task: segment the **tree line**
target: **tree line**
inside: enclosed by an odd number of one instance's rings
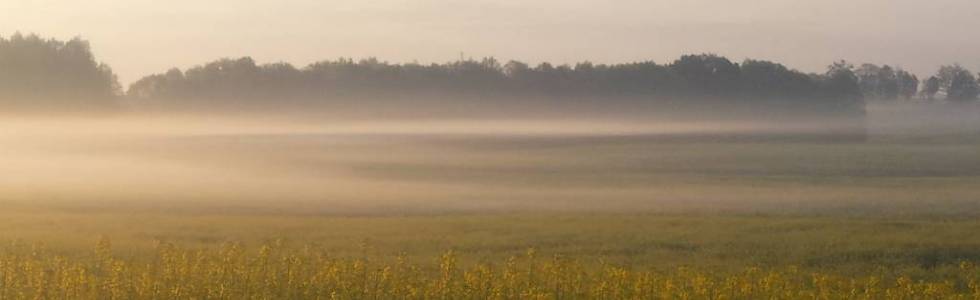
[[[857,75],[862,94],[868,100],[883,100],[910,99],[917,97],[928,100],[936,100],[938,95],[942,95],[943,99],[956,102],[976,101],[980,92],[980,83],[971,71],[957,64],[941,66],[937,74],[929,77],[921,82],[917,76],[899,68],[894,68],[887,65],[879,66],[872,64],[864,64],[854,69],[856,75]]]
[[[916,75],[896,67],[865,64],[856,67],[843,61],[834,63],[821,73],[804,73],[775,62],[749,59],[738,63],[714,54],[686,55],[664,65],[650,61],[618,64],[597,64],[583,62],[572,65],[530,64],[517,61],[501,62],[494,58],[466,59],[441,64],[389,63],[373,58],[355,60],[348,58],[321,61],[299,68],[287,63],[257,64],[252,58],[221,59],[183,70],[175,69],[141,78],[123,91],[110,67],[95,60],[88,42],[78,38],[62,41],[31,35],[15,34],[8,38],[0,37],[0,99],[5,106],[36,104],[40,106],[97,106],[125,102],[136,105],[181,106],[217,103],[228,105],[263,103],[270,105],[285,103],[326,103],[346,98],[394,99],[408,95],[438,95],[463,101],[494,97],[494,101],[529,98],[566,99],[587,99],[598,102],[624,99],[649,103],[668,101],[784,104],[790,106],[841,111],[861,111],[865,100],[944,99],[953,102],[976,101],[980,90],[976,75],[960,65],[943,66],[936,74],[920,81]]]
[[[17,33],[8,38],[0,37],[0,107],[22,107],[69,108],[74,109],[81,108],[109,106],[123,94],[116,77],[108,65],[95,61],[88,42],[79,38],[63,41],[52,39],[44,39],[36,35],[24,35]]]
[[[222,59],[182,71],[178,69],[145,77],[130,86],[128,95],[138,102],[170,102],[210,100],[215,101],[264,101],[279,98],[324,100],[347,96],[382,96],[436,93],[461,97],[482,96],[557,98],[590,98],[599,101],[615,101],[622,98],[655,101],[666,99],[683,99],[687,101],[729,100],[746,102],[761,101],[797,102],[815,107],[842,109],[856,109],[863,106],[858,78],[849,64],[837,63],[821,74],[806,74],[769,61],[752,60],[736,63],[724,57],[710,54],[685,55],[670,64],[647,62],[608,65],[583,62],[573,66],[544,63],[533,66],[517,61],[503,63],[491,57],[478,60],[469,59],[441,64],[392,64],[372,58],[355,61],[345,58],[317,62],[299,69],[287,63],[257,64],[250,58]]]

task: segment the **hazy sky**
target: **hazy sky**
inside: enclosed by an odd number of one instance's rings
[[[980,0],[511,0],[361,0],[355,1],[307,0],[125,0],[0,0],[0,34],[7,36],[18,30],[64,39],[79,35],[91,41],[99,59],[112,65],[125,85],[148,73],[161,72],[173,66],[184,68],[221,57],[250,56],[261,62],[288,61],[300,66],[319,59],[375,56],[392,62],[444,62],[458,58],[461,51],[472,58],[492,55],[503,60],[516,59],[535,63],[545,60],[564,64],[581,60],[610,63],[640,60],[667,62],[684,53],[714,52],[738,60],[748,57],[776,60],[805,71],[818,71],[831,62],[843,58],[852,61],[897,64],[920,74],[932,73],[939,64],[958,62],[980,72]]]

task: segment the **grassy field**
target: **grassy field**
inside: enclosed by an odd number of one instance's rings
[[[980,143],[962,139],[877,137],[865,142],[834,142],[796,139],[766,140],[721,134],[691,137],[668,134],[584,134],[496,133],[360,134],[315,132],[300,134],[95,135],[70,139],[53,136],[11,139],[0,160],[9,172],[0,181],[0,242],[0,298],[332,298],[388,298],[398,294],[422,298],[845,298],[938,298],[979,296],[977,264],[980,260],[980,154]]]
[[[327,216],[189,214],[181,215],[158,213],[12,213],[6,212],[0,234],[7,239],[25,245],[40,241],[50,251],[68,256],[88,252],[103,236],[110,239],[121,257],[137,258],[152,253],[159,243],[166,242],[192,248],[206,248],[239,242],[252,246],[277,241],[291,247],[315,246],[338,256],[357,257],[365,254],[378,257],[404,256],[422,261],[438,257],[442,252],[453,250],[465,261],[502,260],[534,249],[543,254],[560,254],[597,262],[601,260],[638,266],[661,267],[693,266],[733,270],[755,266],[787,266],[853,273],[869,272],[881,267],[915,270],[920,276],[967,261],[980,261],[980,238],[975,234],[980,228],[980,221],[970,218],[863,218],[776,216],[613,214],[533,214],[351,217]]]
[[[640,299],[673,298],[861,298],[918,299],[975,298],[979,295],[980,270],[973,266],[980,261],[980,221],[974,218],[924,217],[878,217],[872,218],[689,214],[536,214],[343,217],[339,216],[133,213],[4,212],[0,235],[11,241],[0,247],[0,294],[5,298],[259,298],[495,298],[617,298]]]

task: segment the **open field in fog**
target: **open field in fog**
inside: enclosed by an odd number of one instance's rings
[[[390,1],[1,1],[0,68],[0,300],[31,299],[440,299],[612,299],[864,299],[980,299],[980,40],[959,32],[980,25],[980,1],[719,1]]]
[[[839,276],[841,284],[860,278],[884,278],[883,288],[899,288],[905,277],[930,282],[956,281],[951,291],[969,294],[973,263],[980,262],[977,216],[980,212],[980,139],[968,129],[910,132],[897,126],[870,127],[867,141],[815,138],[806,132],[748,124],[704,125],[695,124],[539,123],[518,122],[282,123],[273,121],[139,120],[122,119],[102,121],[9,121],[2,131],[0,198],[0,258],[10,268],[30,257],[55,264],[62,256],[84,268],[101,269],[106,251],[92,249],[100,238],[111,239],[114,262],[137,274],[147,261],[150,275],[169,284],[161,256],[161,244],[205,250],[185,255],[225,255],[230,244],[242,243],[247,254],[256,256],[262,244],[274,244],[283,256],[309,258],[309,248],[339,259],[367,259],[376,264],[394,263],[400,255],[420,271],[419,279],[439,275],[440,255],[451,249],[462,268],[478,268],[477,264],[506,265],[509,257],[525,257],[529,248],[545,259],[560,254],[601,282],[613,265],[639,271],[663,271],[666,278],[690,281],[681,265],[703,270],[718,281],[729,275],[749,279],[752,266],[787,274],[797,291],[820,288],[810,283],[810,272]],[[872,125],[904,119],[898,113],[871,119]],[[284,293],[294,289],[256,288]],[[10,269],[7,274],[28,274]]]
[[[417,214],[464,212],[717,212],[858,215],[929,214],[975,215],[979,210],[980,156],[976,154],[980,142],[965,138],[872,136],[868,142],[835,142],[800,138],[789,133],[777,139],[762,139],[737,126],[716,130],[687,126],[626,130],[609,124],[544,127],[485,124],[458,128],[439,123],[427,126],[326,126],[305,128],[227,124],[202,129],[172,125],[158,129],[145,125],[137,130],[118,122],[88,127],[54,127],[27,134],[13,130],[4,137],[0,190],[7,205],[57,207],[81,210],[157,210],[260,213],[269,212],[342,215]]]
[[[168,125],[158,129],[148,125],[137,129],[112,123],[89,127],[24,126],[37,132],[9,131],[2,161],[6,171],[0,181],[5,206],[2,236],[84,246],[101,234],[117,235],[124,242],[146,246],[152,239],[172,239],[197,245],[237,239],[256,240],[285,235],[301,243],[313,240],[349,246],[356,240],[371,239],[399,246],[390,249],[412,249],[434,237],[443,239],[427,249],[473,247],[493,241],[493,231],[504,235],[498,247],[508,253],[528,246],[549,247],[532,243],[553,234],[573,247],[597,248],[574,241],[602,241],[600,234],[590,237],[580,229],[618,220],[617,213],[640,214],[625,218],[655,228],[672,219],[656,215],[689,215],[676,220],[707,226],[693,233],[698,249],[721,230],[763,226],[757,238],[765,238],[782,224],[802,222],[825,231],[827,242],[853,232],[833,224],[855,222],[873,232],[896,229],[889,224],[917,219],[927,226],[967,231],[973,223],[930,223],[937,219],[968,219],[980,213],[980,157],[977,143],[967,139],[923,141],[919,138],[873,137],[867,142],[832,142],[794,138],[764,139],[741,133],[680,126],[628,131],[613,125],[550,127],[521,126],[524,131],[488,124],[454,128],[434,126],[314,127],[225,125],[205,127]],[[663,235],[612,224],[606,245],[625,253],[650,241],[633,244],[614,236],[651,236],[661,239]],[[475,232],[487,232],[491,236],[475,238],[463,224],[470,222]],[[894,230],[913,239],[937,235]],[[769,215],[773,218],[732,219],[731,215]],[[871,217],[871,221],[846,220],[850,217]],[[957,243],[971,241],[961,237],[948,240]],[[543,226],[528,232],[521,226]],[[390,241],[386,234],[408,240]],[[711,222],[737,222],[726,226]],[[583,232],[580,239],[569,232]]]

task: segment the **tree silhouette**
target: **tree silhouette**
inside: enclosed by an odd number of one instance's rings
[[[872,64],[863,64],[854,71],[858,78],[861,90],[866,99],[885,100],[895,100],[901,97],[907,99],[914,95],[918,88],[918,79],[913,75],[899,68],[893,68],[887,65],[879,66]]]
[[[117,82],[116,76],[107,65],[96,62],[88,42],[76,37],[66,42],[51,39],[45,39],[33,34],[27,36],[17,33],[9,38],[0,37],[0,105],[10,108],[37,108],[41,107],[66,109],[107,107],[113,105],[115,98],[121,94],[121,89]]]
[[[918,93],[918,88],[920,83],[917,76],[906,71],[901,69],[896,70],[896,75],[898,90],[898,95],[907,100],[910,99]]]
[[[928,100],[934,100],[936,95],[941,88],[941,84],[939,78],[935,76],[930,76],[923,84],[922,92]]]
[[[972,72],[957,64],[941,66],[937,76],[941,90],[945,91],[947,100],[960,102],[976,100],[980,90],[977,81]]]
[[[859,80],[849,65],[833,65],[826,74],[806,74],[776,63],[758,60],[746,60],[741,65],[714,54],[685,55],[665,66],[651,61],[611,65],[583,62],[573,65],[554,65],[544,62],[534,66],[518,61],[510,61],[504,64],[491,57],[479,60],[467,59],[441,64],[392,64],[372,58],[357,61],[347,58],[315,62],[303,68],[296,68],[286,63],[258,65],[250,58],[222,59],[191,68],[184,72],[175,69],[166,73],[147,76],[131,85],[128,93],[133,99],[143,103],[168,103],[172,105],[197,105],[203,103],[231,105],[269,104],[273,105],[293,101],[314,105],[356,99],[355,107],[369,101],[391,105],[399,104],[395,99],[432,97],[452,100],[444,105],[484,102],[489,98],[501,105],[521,105],[517,99],[545,99],[554,105],[565,103],[588,104],[610,107],[629,104],[680,101],[691,103],[704,103],[723,100],[730,105],[758,106],[768,104],[805,109],[840,111],[847,110],[864,111]],[[883,89],[889,95],[899,95],[898,72],[888,71],[892,85]]]

